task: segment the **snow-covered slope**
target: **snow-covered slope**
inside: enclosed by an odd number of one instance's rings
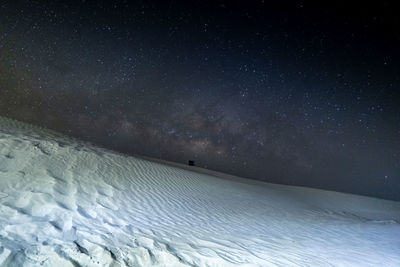
[[[185,266],[374,266],[400,266],[400,203],[359,196],[298,187],[283,186],[248,180],[192,168],[197,172],[174,166],[126,156],[100,148],[42,129],[0,117],[0,266]]]

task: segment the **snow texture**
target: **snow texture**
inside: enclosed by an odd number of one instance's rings
[[[264,183],[172,163],[156,162],[117,153],[37,127],[0,117],[0,266],[400,266],[400,202],[396,202],[321,190]]]

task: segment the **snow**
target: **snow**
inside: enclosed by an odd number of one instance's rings
[[[114,152],[44,129],[0,117],[0,266],[243,266],[400,266],[400,202],[306,188],[271,184],[227,175],[178,164],[127,156]]]

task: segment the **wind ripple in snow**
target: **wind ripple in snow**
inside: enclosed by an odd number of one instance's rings
[[[133,157],[129,157],[81,142],[44,129],[0,117],[0,266],[212,266],[325,266],[334,265],[349,266],[354,265],[371,266],[375,265],[400,266],[400,229],[399,225],[400,203],[358,196],[311,189],[276,185],[227,176],[199,170],[195,172],[176,166],[170,166]]]

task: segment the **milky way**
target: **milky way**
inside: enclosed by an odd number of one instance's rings
[[[0,6],[0,114],[50,128],[125,153],[143,155],[182,162],[192,159],[200,166],[246,177],[280,183],[309,186],[400,200],[400,62],[399,58],[400,36],[397,27],[400,23],[390,5],[356,7],[348,6],[324,7],[311,6],[304,2],[277,5],[262,1],[252,3],[204,1],[159,1],[114,1],[58,1],[48,4],[38,1],[3,1]]]

